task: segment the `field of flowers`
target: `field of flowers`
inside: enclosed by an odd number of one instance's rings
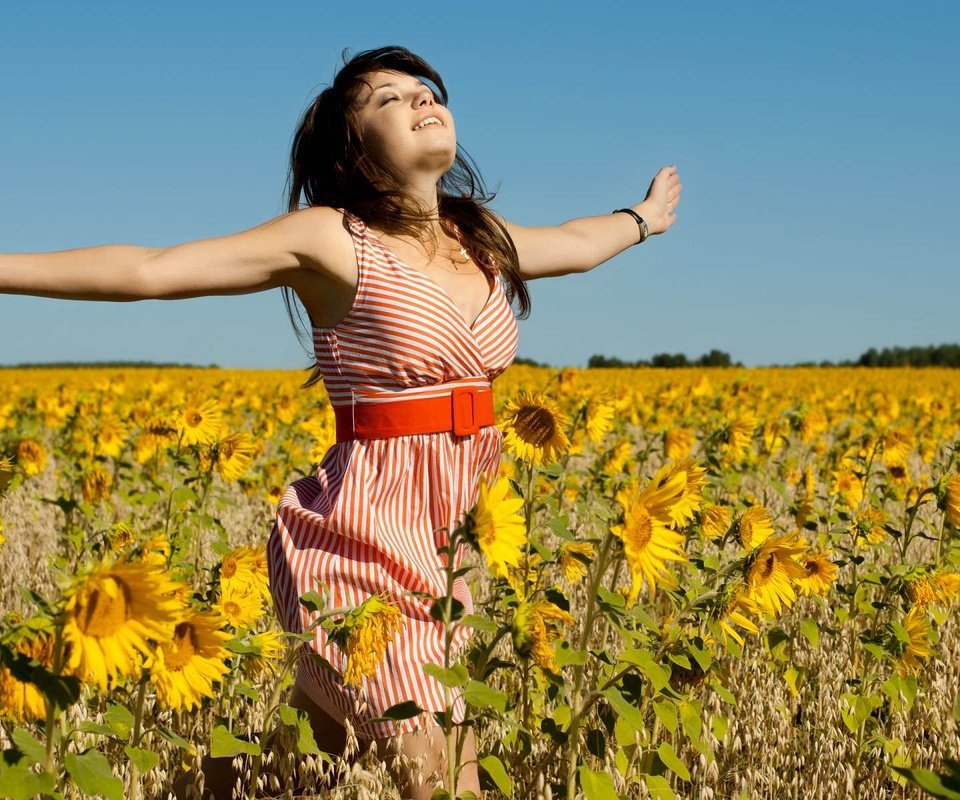
[[[960,715],[960,372],[953,370],[787,369],[553,370],[513,366],[493,386],[505,453],[499,481],[481,485],[477,504],[448,542],[448,556],[461,546],[475,607],[468,617],[453,596],[436,598],[435,617],[448,636],[461,623],[476,631],[461,657],[426,669],[467,701],[485,796],[492,798],[884,798],[959,797]],[[285,703],[293,667],[311,634],[283,635],[272,613],[264,549],[276,505],[290,481],[311,473],[334,440],[334,416],[322,388],[300,389],[305,373],[208,370],[0,370],[0,796],[164,798],[185,771],[199,788],[203,755],[233,758],[240,797],[397,798],[384,764],[370,752],[341,757],[320,752],[305,715]],[[362,686],[396,629],[397,610],[388,597],[375,597],[357,609],[330,608],[322,590],[301,599],[347,654],[346,680]],[[458,750],[458,728],[440,715],[453,754]],[[454,785],[455,756],[436,796]],[[390,710],[396,719],[420,712],[409,704]]]

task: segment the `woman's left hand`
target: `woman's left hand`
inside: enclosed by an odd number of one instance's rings
[[[644,201],[635,209],[644,219],[647,223],[650,235],[661,234],[670,228],[677,219],[675,211],[680,202],[680,195],[682,188],[677,170],[676,165],[661,168],[652,181]]]

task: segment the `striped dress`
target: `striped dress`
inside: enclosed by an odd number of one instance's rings
[[[424,663],[444,664],[443,624],[430,617],[431,601],[412,593],[441,597],[447,593],[440,549],[476,500],[480,473],[493,481],[499,469],[502,434],[496,426],[486,426],[473,436],[457,436],[450,432],[339,442],[330,447],[314,474],[291,483],[280,501],[268,545],[271,590],[283,628],[300,633],[310,625],[313,615],[298,602],[301,594],[326,586],[333,607],[355,607],[371,594],[384,593],[402,608],[402,631],[387,648],[382,666],[357,689],[307,657],[299,661],[296,684],[323,709],[341,723],[349,717],[359,737],[370,739],[404,733],[436,724],[431,712],[444,709],[443,685],[423,672]],[[509,366],[518,351],[518,326],[500,280],[495,278],[485,307],[470,325],[448,293],[429,277],[405,264],[353,214],[343,212],[353,240],[358,266],[358,291],[351,311],[335,328],[313,328],[314,345],[328,395],[334,407],[435,394],[438,382],[485,387]],[[319,626],[310,645],[343,675],[346,657]],[[410,699],[428,712],[402,721],[373,721],[391,706]],[[462,577],[455,579],[454,595],[472,612],[471,593]],[[453,649],[458,652],[470,638],[471,628],[459,624],[454,630]],[[454,693],[453,718],[460,722],[465,711],[463,697]]]

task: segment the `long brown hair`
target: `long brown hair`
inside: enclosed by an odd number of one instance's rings
[[[432,233],[429,210],[420,208],[417,201],[405,194],[395,173],[364,149],[356,112],[356,102],[367,76],[375,71],[388,70],[406,74],[435,84],[435,101],[447,106],[449,97],[441,77],[425,60],[401,46],[388,46],[356,53],[348,62],[346,49],[342,55],[344,63],[329,87],[323,90],[303,113],[293,139],[287,185],[289,212],[301,209],[301,194],[309,206],[343,207],[373,227],[392,235],[402,234],[421,239],[425,230]],[[458,144],[454,164],[438,183],[438,210],[442,227],[448,230],[455,224],[465,245],[478,257],[478,265],[485,271],[504,276],[508,300],[518,300],[520,319],[529,315],[530,296],[519,274],[518,254],[508,231],[484,205],[493,200],[497,193],[488,193],[473,159]],[[312,345],[311,334],[298,308],[294,317],[297,296],[289,286],[283,286],[284,301],[296,333]],[[313,385],[323,378],[317,362],[305,368],[313,371],[303,388]]]

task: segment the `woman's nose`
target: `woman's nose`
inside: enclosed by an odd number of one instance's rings
[[[422,106],[426,104],[433,105],[434,102],[432,92],[429,88],[425,88],[420,94],[417,98],[417,107]]]

